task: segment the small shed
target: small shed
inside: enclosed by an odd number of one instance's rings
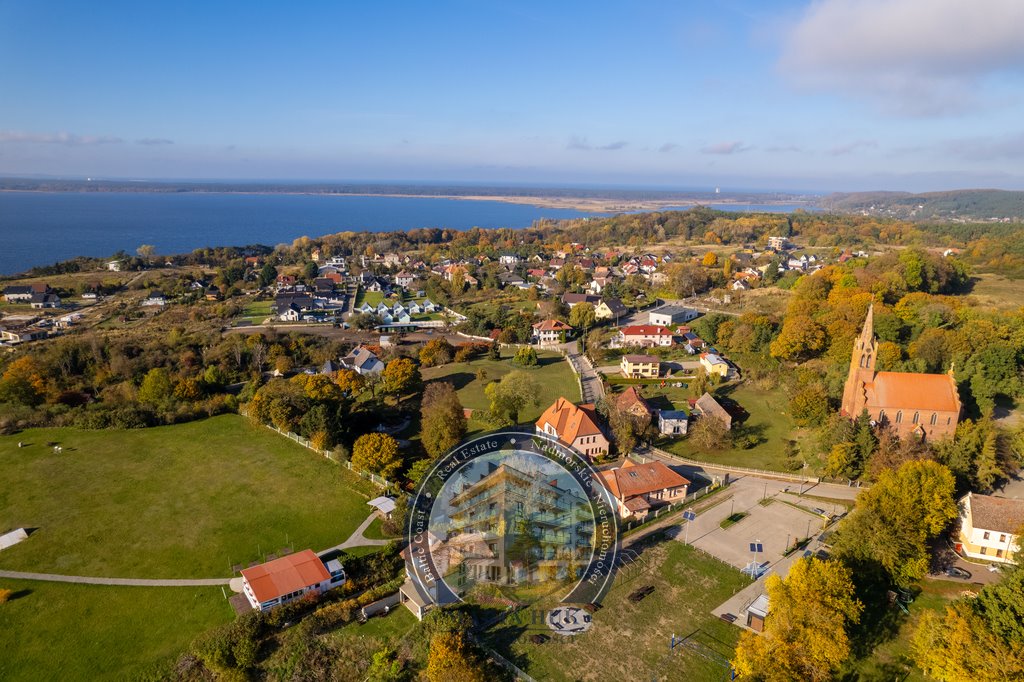
[[[382,517],[389,519],[396,506],[395,499],[385,496],[381,496],[369,501],[368,505],[375,508]]]
[[[746,626],[757,632],[763,631],[765,619],[769,609],[769,597],[765,594],[760,594],[747,608],[747,613]]]

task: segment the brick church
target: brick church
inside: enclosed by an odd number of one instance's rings
[[[889,426],[901,439],[910,436],[935,440],[953,436],[961,413],[961,403],[952,370],[944,374],[930,374],[875,371],[878,343],[873,331],[873,307],[869,307],[863,330],[854,343],[851,364],[844,391],[841,413],[855,419],[866,408],[873,422]]]

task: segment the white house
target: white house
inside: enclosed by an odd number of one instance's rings
[[[361,375],[379,374],[384,368],[384,363],[378,359],[376,355],[364,347],[361,346],[353,349],[346,357],[340,359],[340,363],[347,369],[351,369]]]
[[[564,341],[565,336],[569,334],[573,328],[566,323],[556,319],[549,319],[533,325],[533,336],[535,341],[543,345],[548,344],[556,344]]]
[[[142,301],[141,305],[146,306],[156,306],[161,307],[166,305],[166,299],[163,293],[158,290],[154,290]]]
[[[658,426],[660,434],[671,436],[686,435],[688,427],[689,415],[684,410],[658,410]]]
[[[618,335],[614,340],[618,347],[634,346],[647,347],[659,346],[664,347],[672,346],[674,342],[673,333],[665,327],[654,325],[632,325],[621,328]]]
[[[655,325],[666,326],[676,324],[684,324],[699,317],[700,313],[692,309],[680,306],[666,305],[651,311],[648,315],[648,320],[651,325]]]
[[[1019,534],[1024,528],[1024,500],[997,497],[968,492],[960,501],[960,529],[957,541],[958,548],[968,557],[1003,563],[1012,563],[1015,555],[1020,549],[1021,538]]]
[[[253,608],[259,611],[265,611],[292,601],[310,593],[318,594],[344,583],[345,576],[342,564],[336,559],[325,563],[311,550],[307,550],[284,556],[266,563],[242,570],[243,591]]]

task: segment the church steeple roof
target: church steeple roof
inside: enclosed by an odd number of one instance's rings
[[[867,344],[871,343],[874,337],[873,326],[873,301],[869,306],[861,335],[861,339]]]

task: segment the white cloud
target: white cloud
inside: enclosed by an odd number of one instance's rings
[[[796,85],[812,89],[838,91],[855,97],[870,96],[884,109],[904,115],[931,116],[958,113],[984,104],[983,81],[991,74],[1024,71],[1024,3],[1019,0],[822,0],[812,3],[786,36],[778,68]]]
[[[941,152],[945,155],[957,157],[969,161],[983,162],[987,163],[996,160],[1015,160],[1024,159],[1024,132],[1010,135],[967,138],[949,140],[942,145]]]
[[[828,153],[833,156],[838,156],[848,154],[860,149],[871,148],[878,148],[878,143],[874,140],[862,140],[853,141],[835,146],[828,150]]]
[[[701,148],[700,152],[705,154],[724,155],[729,155],[743,152],[752,148],[744,144],[740,141],[729,141],[712,144]]]
[[[572,136],[566,146],[566,150],[571,150],[588,151],[592,150],[607,151],[614,151],[622,149],[628,145],[628,142],[620,140],[611,142],[603,145],[592,145],[586,137],[576,136]]]
[[[105,144],[115,144],[123,142],[121,138],[110,136],[82,135],[64,132],[52,133],[31,133],[19,131],[0,131],[0,143],[58,144],[68,146],[75,146]]]

